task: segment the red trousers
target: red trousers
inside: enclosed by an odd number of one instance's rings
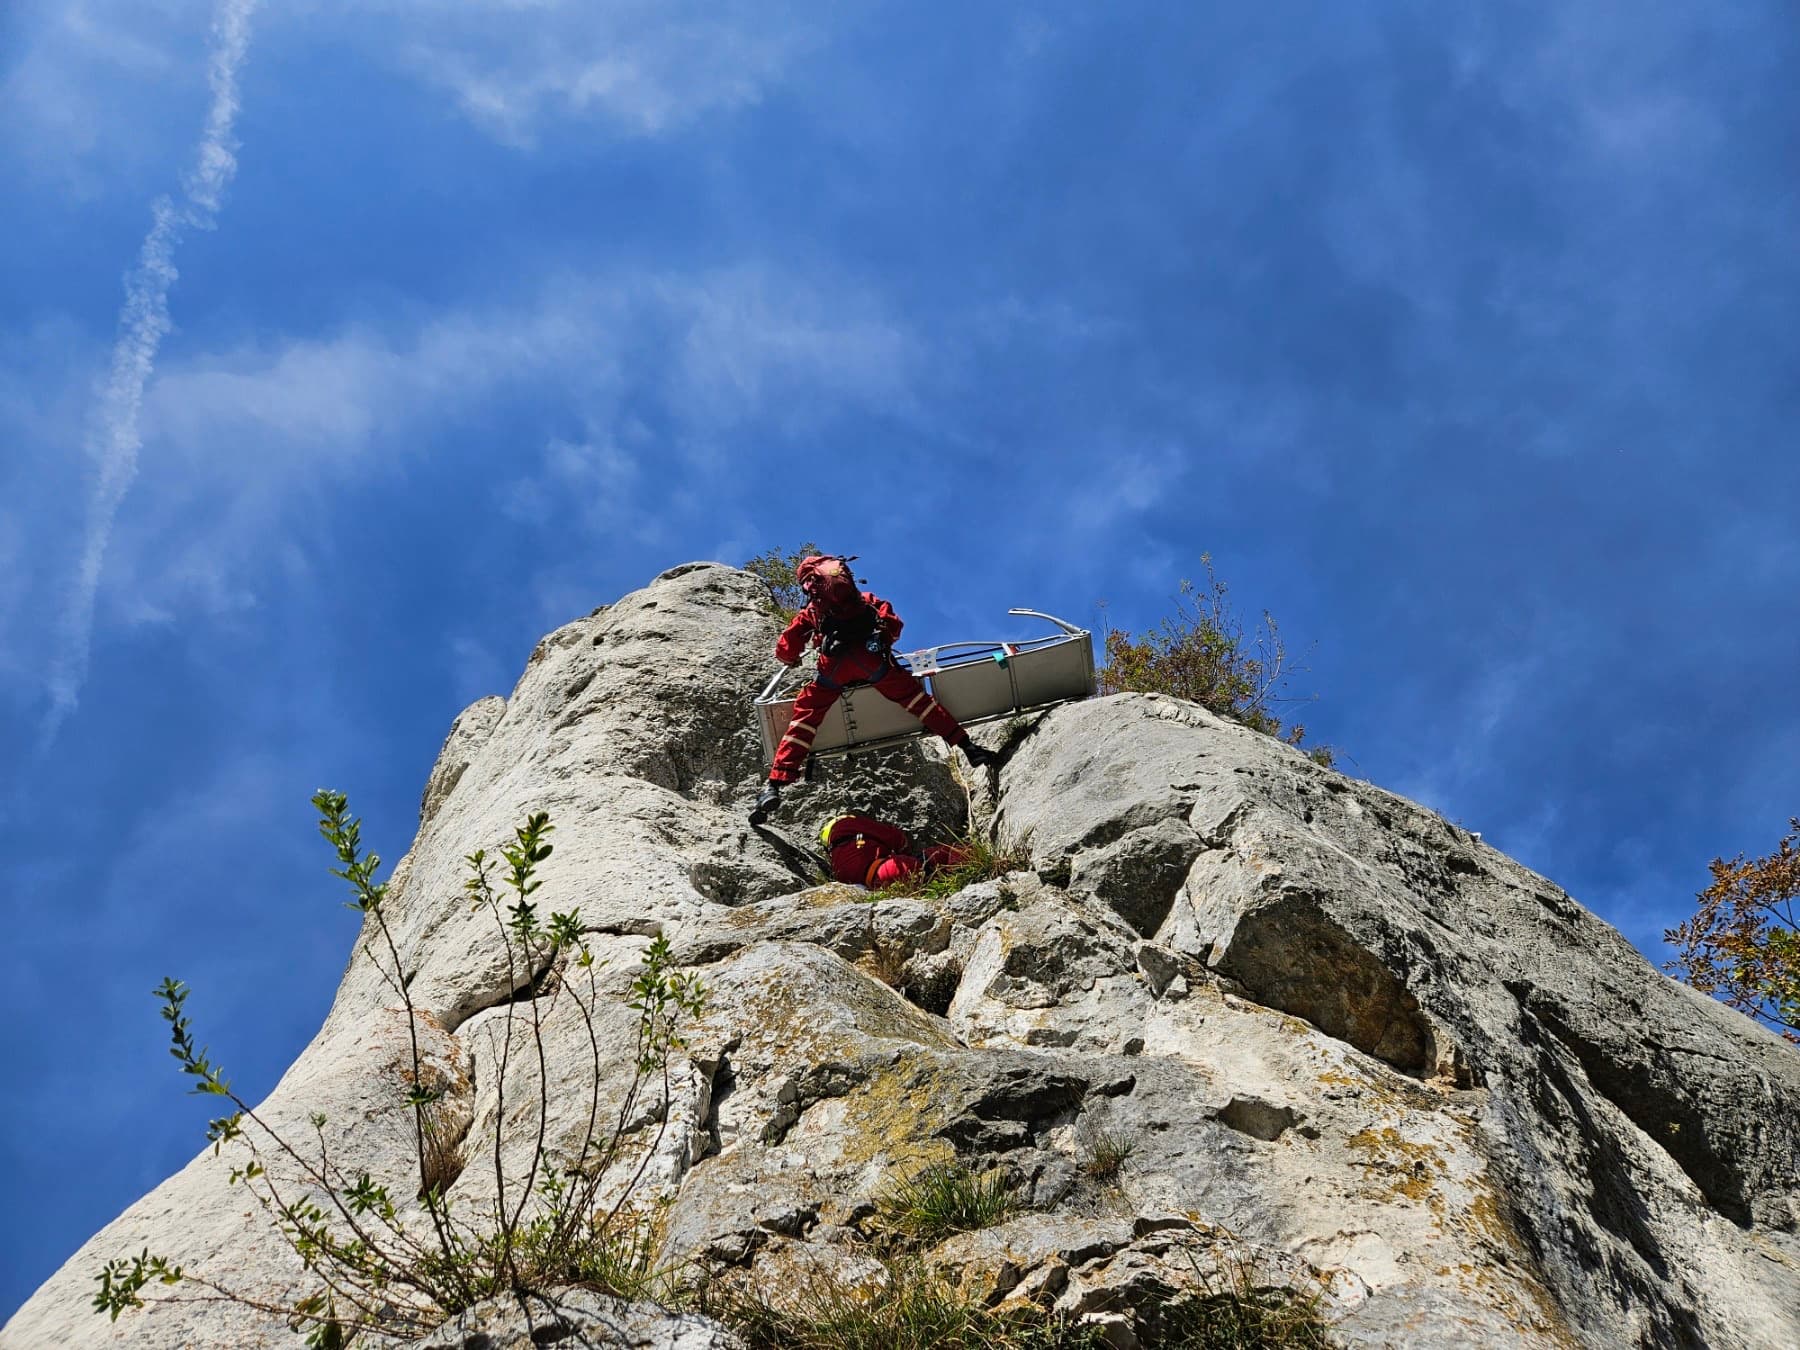
[[[966,851],[953,845],[935,845],[924,850],[923,858],[903,850],[906,842],[904,834],[889,827],[882,827],[890,834],[860,833],[844,838],[830,847],[829,859],[833,876],[838,881],[880,890],[923,868],[932,870],[957,866],[969,859]]]
[[[916,678],[886,655],[855,648],[834,657],[820,657],[818,678],[804,686],[798,694],[789,727],[777,747],[769,778],[773,783],[791,783],[799,777],[820,725],[841,695],[846,684],[872,680],[874,689],[921,720],[925,727],[955,747],[968,743],[968,732],[932,698]]]

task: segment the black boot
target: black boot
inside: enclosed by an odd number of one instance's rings
[[[779,805],[780,801],[779,785],[771,780],[764,785],[749,815],[749,822],[754,826],[763,824]]]
[[[960,747],[964,755],[974,768],[981,769],[997,763],[999,757],[996,752],[970,740]]]

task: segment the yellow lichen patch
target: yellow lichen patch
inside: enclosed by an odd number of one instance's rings
[[[863,888],[845,883],[833,882],[814,887],[800,893],[794,898],[811,908],[825,908],[849,903],[863,904],[869,901],[870,893]]]
[[[1396,1075],[1378,1075],[1371,1073],[1348,1073],[1338,1069],[1327,1069],[1317,1075],[1317,1082],[1326,1087],[1348,1088],[1369,1096],[1373,1101],[1381,1106],[1398,1110],[1430,1110],[1436,1102],[1421,1099],[1425,1096],[1415,1086]]]
[[[866,906],[870,894],[862,888],[840,883],[828,883],[776,900],[732,908],[720,917],[726,926],[734,928],[755,927],[771,917],[790,912],[796,904],[812,909],[825,909],[854,904]]]
[[[955,1149],[935,1134],[947,1121],[945,1094],[934,1082],[930,1069],[905,1056],[891,1067],[877,1073],[849,1095],[844,1102],[844,1127],[839,1135],[842,1157],[851,1164],[886,1161],[888,1171],[898,1178],[933,1163],[954,1161]]]
[[[1516,1234],[1503,1217],[1496,1197],[1490,1192],[1484,1190],[1475,1195],[1467,1210],[1472,1225],[1481,1236],[1500,1249],[1518,1250],[1520,1246]]]
[[[1385,1189],[1380,1198],[1385,1199],[1401,1196],[1416,1202],[1429,1202],[1436,1211],[1442,1206],[1442,1198],[1436,1192],[1437,1179],[1449,1170],[1436,1146],[1409,1141],[1391,1126],[1364,1130],[1348,1140],[1349,1148],[1368,1154],[1369,1160],[1361,1164],[1371,1178],[1378,1178]]]
[[[1485,1299],[1491,1306],[1509,1311],[1533,1330],[1550,1338],[1554,1343],[1572,1348],[1577,1344],[1563,1322],[1562,1315],[1545,1289],[1525,1272],[1532,1266],[1528,1250],[1503,1212],[1497,1195],[1483,1178],[1468,1178],[1466,1182],[1473,1193],[1465,1207],[1450,1219],[1448,1225],[1473,1238],[1476,1245],[1494,1253],[1494,1261],[1480,1266],[1465,1262],[1457,1267],[1462,1289]]]

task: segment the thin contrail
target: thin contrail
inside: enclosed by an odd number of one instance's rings
[[[220,0],[214,14],[209,65],[210,103],[192,167],[182,179],[180,203],[162,196],[152,206],[153,222],[141,248],[136,268],[128,274],[113,358],[84,447],[96,470],[83,545],[48,682],[51,703],[41,742],[47,748],[74,709],[87,674],[97,590],[116,514],[137,473],[140,406],[161,342],[169,330],[168,294],[178,275],[172,259],[185,228],[212,228],[224,193],[237,169],[233,128],[238,109],[238,75],[248,50],[250,19],[258,0]]]

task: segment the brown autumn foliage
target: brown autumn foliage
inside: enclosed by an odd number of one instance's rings
[[[1748,862],[1741,854],[1730,861],[1716,858],[1709,864],[1713,883],[1698,895],[1699,906],[1692,918],[1665,933],[1665,940],[1677,948],[1676,958],[1667,965],[1694,987],[1718,998],[1800,1045],[1800,819],[1790,819],[1790,832],[1771,855]]]

